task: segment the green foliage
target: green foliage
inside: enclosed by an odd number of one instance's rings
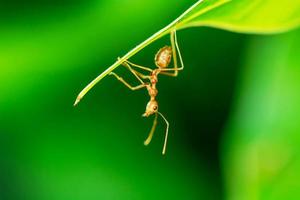
[[[238,0],[200,0],[197,2],[171,23],[134,48],[108,68],[81,91],[76,100],[74,105],[78,104],[85,94],[96,84],[102,79],[115,69],[122,63],[130,58],[147,46],[153,42],[174,30],[184,29],[185,28],[199,26],[207,26],[224,29],[236,32],[245,33],[258,33],[262,34],[283,32],[299,26],[300,22],[300,1],[288,0],[284,2],[271,0],[242,0],[244,1]]]
[[[176,27],[180,29],[197,26],[207,26],[224,29],[231,31],[243,33],[253,33],[260,34],[275,33],[287,31],[299,26],[300,22],[300,1],[290,0],[283,1],[277,0],[223,0],[205,1],[202,2],[183,18]]]
[[[167,156],[161,156],[165,126],[160,120],[152,142],[147,148],[142,144],[152,126],[152,118],[140,118],[148,99],[146,91],[131,92],[113,78],[108,78],[90,93],[89,98],[76,109],[70,104],[79,89],[98,73],[105,70],[106,66],[137,43],[166,24],[191,5],[195,0],[177,1],[174,7],[174,0],[129,1],[105,0],[47,1],[43,3],[32,0],[23,4],[20,0],[13,0],[1,5],[0,60],[0,199],[44,200],[153,199],[224,199],[224,192],[230,199],[299,199],[299,193],[299,112],[300,91],[299,56],[299,30],[276,36],[257,36],[234,33],[205,27],[186,29],[178,32],[178,38],[186,68],[177,78],[161,77],[158,84],[160,109],[171,122]],[[201,3],[201,19],[210,21],[213,16],[224,14],[223,10],[246,1],[220,1],[206,0]],[[153,66],[153,58],[157,49],[169,43],[168,38],[162,38],[170,29],[165,29],[161,39],[139,53],[132,61],[149,67]],[[293,13],[285,27],[277,28],[276,33],[296,26],[298,12]],[[280,12],[298,9],[297,1],[283,1]],[[124,69],[118,67],[118,72],[131,83],[135,83]],[[265,17],[254,25],[265,28],[267,21]],[[271,14],[268,6],[264,15]],[[237,14],[243,10],[231,9]],[[180,20],[187,19],[191,12]],[[225,125],[226,129],[223,139],[223,129]],[[284,17],[273,12],[276,17]],[[247,25],[246,21],[238,26]],[[146,44],[152,44],[153,38]],[[249,17],[251,12],[244,15]],[[219,150],[220,143],[224,144]]]

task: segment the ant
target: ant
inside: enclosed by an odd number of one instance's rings
[[[167,141],[168,137],[169,123],[162,113],[158,112],[158,103],[156,99],[158,92],[156,85],[158,81],[158,75],[160,74],[168,76],[176,77],[179,70],[183,70],[184,66],[181,55],[177,40],[176,30],[172,30],[170,34],[171,46],[165,46],[158,51],[155,56],[154,60],[157,68],[153,69],[135,64],[128,61],[127,60],[122,63],[122,65],[129,69],[131,73],[135,76],[140,83],[140,85],[132,86],[128,83],[120,76],[113,72],[109,74],[115,77],[127,87],[132,90],[136,90],[146,88],[150,97],[150,99],[146,106],[145,113],[141,116],[148,117],[153,114],[155,114],[155,116],[151,130],[147,138],[144,142],[144,145],[148,145],[152,140],[153,134],[156,128],[158,115],[162,117],[166,124],[166,130],[164,144],[162,152],[163,156],[165,154],[166,150]],[[150,75],[145,75],[132,68],[138,68],[138,69],[146,71],[150,73]],[[177,51],[179,56],[181,67],[178,67],[176,51]],[[174,68],[168,68],[169,65],[172,59],[173,58]],[[148,80],[150,82],[145,82],[144,80]]]

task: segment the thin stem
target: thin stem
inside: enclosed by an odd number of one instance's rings
[[[74,106],[76,106],[85,95],[90,90],[101,80],[120,65],[125,61],[127,60],[144,48],[153,42],[160,38],[169,33],[174,29],[176,29],[176,24],[188,13],[201,3],[203,2],[203,0],[199,0],[171,23],[156,33],[140,44],[138,45],[126,54],[126,55],[119,59],[112,65],[103,72],[91,82],[80,92],[75,101]]]

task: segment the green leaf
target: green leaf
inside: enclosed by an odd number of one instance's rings
[[[278,1],[280,0],[233,0],[224,5],[223,1],[206,1],[195,8],[193,13],[189,14],[183,18],[178,26],[179,29],[196,26],[207,26],[224,29],[236,32],[247,33],[272,33],[283,32],[299,26],[300,22],[300,1],[294,0]],[[210,8],[215,8],[203,14],[203,10]],[[221,6],[215,6],[217,5],[223,5]]]
[[[116,61],[113,65],[108,68],[82,90],[76,99],[74,105],[77,105],[86,93],[92,88],[101,80],[124,62],[153,42],[173,31],[196,26],[207,26],[226,29],[227,30],[246,33],[272,33],[281,32],[292,29],[300,24],[300,1],[292,0],[287,0],[283,3],[278,0],[200,0],[197,2],[171,23],[153,35],[130,51],[124,56]]]

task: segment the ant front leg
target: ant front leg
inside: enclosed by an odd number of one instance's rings
[[[177,38],[176,30],[172,30],[170,34],[170,38],[172,47],[173,58],[174,68],[165,68],[161,69],[161,74],[162,74],[175,77],[178,75],[178,71],[184,69],[184,65],[181,54],[178,43]],[[181,67],[178,67],[177,54],[176,52],[178,52],[179,59],[180,61]],[[167,72],[169,71],[174,71],[173,73]]]

